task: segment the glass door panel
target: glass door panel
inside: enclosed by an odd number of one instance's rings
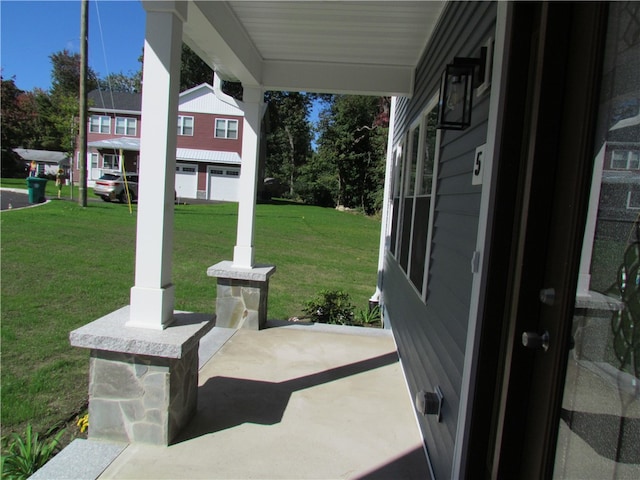
[[[594,172],[573,325],[574,346],[569,357],[553,478],[572,479],[640,479],[640,160],[640,9],[640,4],[633,2],[611,2],[610,7],[594,155]]]

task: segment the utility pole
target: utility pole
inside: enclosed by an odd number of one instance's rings
[[[87,205],[87,95],[86,86],[87,74],[88,40],[88,0],[81,0],[81,31],[80,54],[81,65],[80,66],[79,105],[79,168],[79,204],[85,208]]]

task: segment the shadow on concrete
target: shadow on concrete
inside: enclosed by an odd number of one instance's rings
[[[389,462],[370,472],[354,478],[357,480],[381,480],[398,479],[409,480],[416,479],[425,480],[432,479],[428,466],[424,449],[419,447]]]
[[[199,388],[198,395],[200,406],[195,416],[179,435],[173,443],[179,443],[247,423],[266,425],[273,425],[281,421],[292,393],[393,364],[399,361],[396,351],[387,354],[283,382],[271,382],[218,376],[210,378]]]
[[[598,454],[615,462],[631,464],[640,464],[640,418],[632,418],[616,415],[568,410],[563,408],[561,412],[561,418],[566,422],[570,429],[594,449]]]

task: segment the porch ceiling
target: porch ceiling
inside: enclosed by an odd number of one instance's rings
[[[267,90],[303,91],[384,95],[412,95],[414,71],[421,54],[437,23],[445,3],[440,1],[358,1],[354,2],[332,1],[215,1],[194,0],[189,2],[187,20],[184,26],[184,41],[224,79],[240,81],[246,85],[261,86]]]

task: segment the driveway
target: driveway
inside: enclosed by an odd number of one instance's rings
[[[17,208],[22,208],[31,205],[28,200],[28,190],[12,189],[4,189],[0,189],[0,203],[1,205],[0,210],[4,211],[5,210]]]

